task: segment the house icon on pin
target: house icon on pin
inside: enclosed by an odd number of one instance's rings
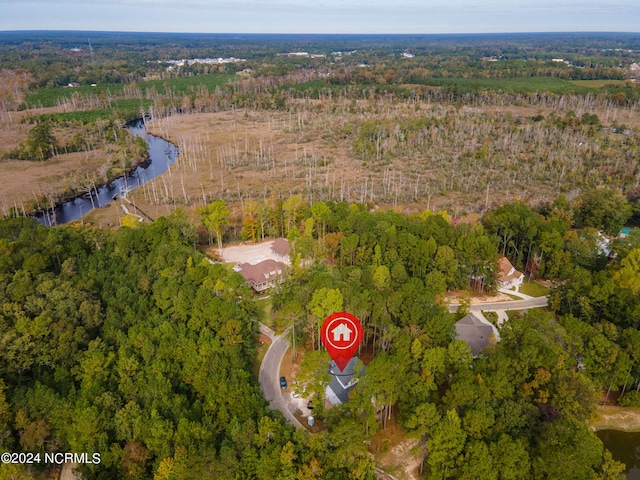
[[[345,323],[341,323],[341,324],[334,328],[331,332],[333,336],[333,342],[351,342],[350,338],[353,331]]]

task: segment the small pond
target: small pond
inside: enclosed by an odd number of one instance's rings
[[[607,449],[612,453],[613,458],[627,465],[627,480],[640,480],[640,432],[634,433],[611,430],[600,430],[595,433],[602,441]]]

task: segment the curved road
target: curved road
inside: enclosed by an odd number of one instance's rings
[[[272,342],[264,357],[259,370],[259,381],[265,397],[270,403],[270,408],[279,410],[289,422],[296,427],[308,431],[298,420],[288,408],[283,398],[279,382],[279,372],[283,357],[289,347],[289,343],[287,339],[288,329],[281,336],[276,336],[270,328],[260,322],[260,331],[271,339]],[[378,480],[399,480],[386,472],[378,467],[375,467],[376,476]]]
[[[282,395],[279,380],[279,374],[282,360],[289,346],[288,337],[289,328],[280,336],[276,336],[270,328],[260,323],[260,331],[271,339],[272,341],[262,361],[259,371],[259,382],[264,395],[269,402],[272,409],[278,410],[284,415],[285,419],[297,428],[306,429],[298,420],[289,409]],[[548,305],[547,296],[527,299],[470,305],[470,311],[494,311],[517,310],[544,307]],[[376,467],[376,475],[379,480],[391,479],[398,480],[393,476]],[[461,305],[449,305],[449,311],[455,313]]]
[[[261,332],[270,337],[272,341],[262,361],[259,371],[259,382],[264,395],[269,402],[272,409],[281,411],[287,421],[288,421],[298,428],[304,428],[303,426],[288,408],[283,398],[279,381],[279,375],[281,363],[285,353],[289,347],[289,343],[287,339],[288,329],[280,336],[275,336],[272,330],[260,323],[260,328]]]
[[[279,410],[289,422],[298,428],[305,428],[298,420],[289,409],[282,395],[279,380],[280,367],[284,356],[289,347],[288,336],[289,328],[281,336],[276,336],[270,328],[260,323],[260,331],[269,337],[272,341],[262,361],[259,371],[259,382],[265,398],[270,402],[270,407],[275,410]],[[496,311],[519,310],[548,306],[548,297],[536,297],[527,299],[477,304],[470,305],[470,311]],[[460,305],[449,305],[449,311],[455,313]]]
[[[260,323],[260,331],[269,337],[272,341],[262,361],[259,371],[259,382],[265,397],[270,403],[272,409],[281,411],[287,420],[298,428],[304,428],[303,426],[288,408],[283,398],[279,382],[279,373],[283,357],[289,346],[287,338],[289,328],[281,336],[276,336],[270,328]],[[519,310],[544,307],[548,305],[548,297],[536,297],[527,299],[475,304],[470,305],[470,311],[498,311]],[[450,312],[455,313],[461,305],[455,304],[448,307]]]

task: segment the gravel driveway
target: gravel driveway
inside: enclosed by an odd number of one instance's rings
[[[221,254],[222,260],[225,262],[242,263],[249,263],[253,265],[265,260],[270,259],[284,263],[288,265],[291,263],[288,258],[279,257],[273,254],[271,247],[273,240],[269,240],[262,243],[232,246],[223,248]]]

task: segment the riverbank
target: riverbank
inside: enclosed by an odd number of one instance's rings
[[[52,204],[59,205],[72,201],[79,197],[86,196],[90,204],[89,193],[95,196],[97,190],[141,168],[146,168],[149,164],[148,147],[145,143],[144,155],[129,148],[125,152],[117,151],[120,146],[108,144],[102,147],[87,151],[68,153],[60,153],[43,162],[10,159],[0,161],[0,176],[3,180],[3,188],[0,194],[0,217],[8,217],[16,215],[31,215],[42,216],[44,210],[50,209]]]
[[[628,432],[640,432],[640,408],[609,406],[597,406],[596,415],[590,423],[591,428],[596,431],[601,430],[616,430]]]

